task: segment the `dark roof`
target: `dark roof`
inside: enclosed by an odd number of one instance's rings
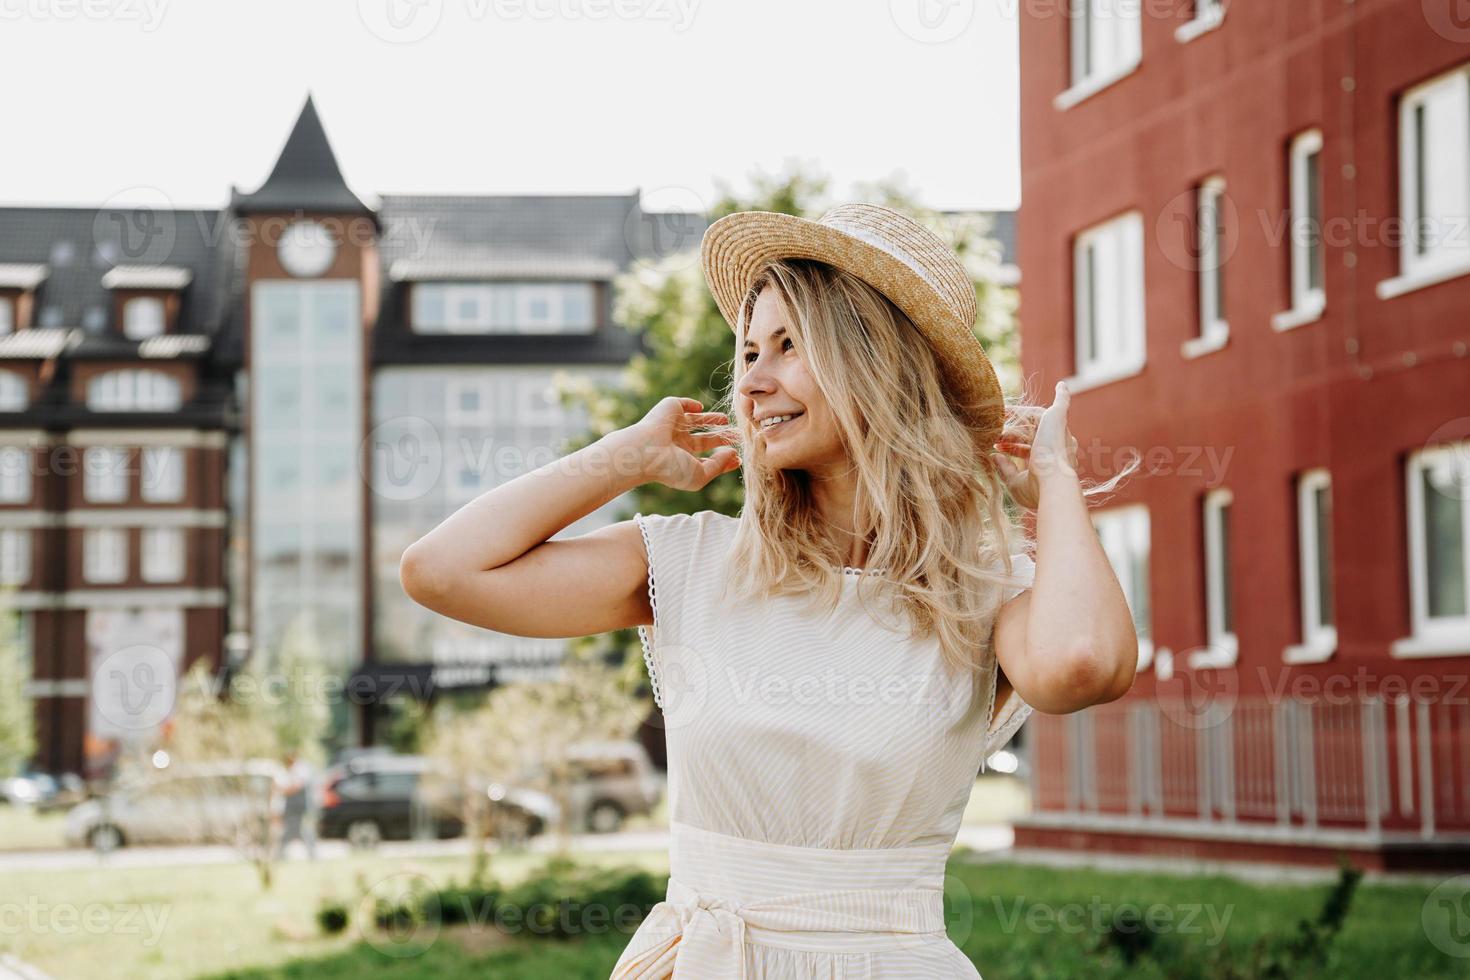
[[[1017,265],[1016,212],[1012,211],[996,211],[982,212],[990,217],[992,222],[991,237],[997,239],[1002,249],[1002,263],[1009,265]]]
[[[112,292],[102,284],[103,275],[116,266],[174,266],[189,269],[192,279],[181,295],[180,331],[190,333],[210,333],[224,312],[226,290],[221,288],[220,252],[226,251],[233,236],[227,233],[225,213],[214,210],[168,209],[140,205],[104,208],[86,207],[0,207],[0,263],[44,263],[48,268],[46,279],[38,286],[34,327],[80,328],[87,334],[103,333],[113,326]]]
[[[333,213],[372,214],[371,210],[348,188],[326,135],[312,99],[309,93],[294,127],[269,177],[256,191],[242,195],[232,187],[232,206],[237,213],[304,210]]]
[[[1016,211],[949,210],[941,213],[954,218],[965,219],[978,215],[986,219],[989,225],[989,236],[997,241],[1001,249],[1001,264],[1014,266],[1017,262],[1016,223]]]
[[[696,250],[707,223],[703,214],[652,214],[642,211],[637,191],[627,195],[544,195],[476,196],[383,195],[379,216],[384,231],[379,242],[383,290],[373,356],[375,363],[519,363],[552,360],[587,363],[620,363],[641,349],[638,338],[618,325],[584,335],[423,335],[408,330],[404,281],[463,278],[610,279],[641,259],[652,261],[671,252]],[[604,314],[611,299],[604,294]]]

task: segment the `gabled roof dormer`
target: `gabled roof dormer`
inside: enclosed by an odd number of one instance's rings
[[[182,293],[192,280],[192,271],[186,267],[162,265],[117,265],[102,276],[102,285],[113,292],[116,330],[127,339],[142,341],[177,331],[177,322],[182,303]]]
[[[31,323],[36,291],[49,275],[48,265],[36,263],[0,263],[0,337],[29,327]]]

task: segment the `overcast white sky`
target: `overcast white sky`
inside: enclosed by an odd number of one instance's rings
[[[309,89],[351,187],[361,193],[626,193],[635,188],[678,208],[712,198],[716,177],[743,183],[753,169],[778,170],[792,158],[828,173],[838,196],[854,182],[902,174],[924,204],[942,208],[1010,208],[1018,205],[1016,0],[221,0],[0,0],[0,70],[8,145],[0,155],[0,202],[93,204],[128,201],[211,207],[224,205],[231,182],[251,191],[265,178]]]

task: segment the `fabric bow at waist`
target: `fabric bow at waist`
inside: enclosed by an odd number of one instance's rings
[[[654,905],[620,957],[609,980],[745,980],[747,941],[790,948],[842,953],[898,948],[945,939],[941,884],[944,848],[842,851],[771,845],[676,827],[666,899]],[[741,886],[763,876],[783,893],[751,896],[748,886],[739,899]],[[832,863],[825,888],[815,879],[824,860]],[[699,887],[682,879],[680,872],[699,878]],[[696,853],[679,845],[701,844]],[[735,877],[720,873],[740,867]],[[937,856],[939,881],[932,873]],[[886,887],[897,880],[905,886]]]

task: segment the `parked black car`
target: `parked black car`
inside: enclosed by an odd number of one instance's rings
[[[369,848],[384,840],[452,838],[464,835],[462,800],[457,790],[446,791],[447,781],[433,778],[434,763],[426,757],[377,754],[355,758],[326,772],[321,793],[318,833],[324,839],[347,839],[354,847]],[[549,797],[533,790],[486,788],[492,807],[500,808],[500,816],[511,817],[534,836],[556,821],[556,805]]]

